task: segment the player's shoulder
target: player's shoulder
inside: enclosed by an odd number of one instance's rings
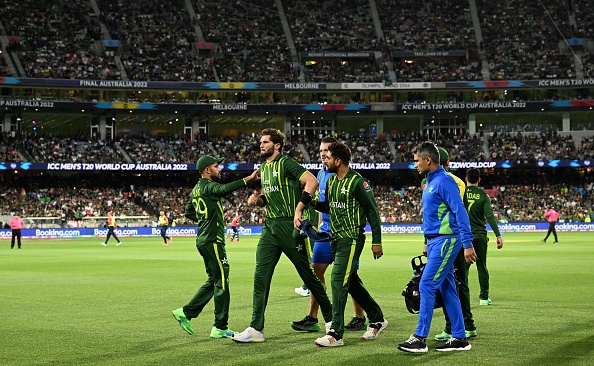
[[[353,186],[361,186],[366,189],[369,190],[371,189],[371,186],[368,180],[359,173],[358,172],[351,169],[349,173],[347,173],[347,178],[351,180],[354,183]]]
[[[470,186],[467,188],[478,194],[484,195],[488,195],[487,194],[483,189],[483,188],[476,186]]]

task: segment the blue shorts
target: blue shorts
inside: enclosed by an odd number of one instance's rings
[[[330,242],[315,242],[313,248],[311,262],[314,264],[331,264],[333,261],[333,255],[332,248]]]
[[[315,242],[313,247],[312,256],[311,260],[312,264],[330,264],[334,261],[332,249],[330,242]],[[359,267],[359,261],[357,261],[356,268],[358,271]]]

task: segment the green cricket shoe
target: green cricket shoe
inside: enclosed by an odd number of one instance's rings
[[[452,337],[453,336],[445,331],[440,332],[442,333],[437,334],[434,338],[435,340],[440,341],[446,341],[452,338]]]
[[[477,337],[477,333],[476,329],[471,331],[466,330],[465,333],[466,334],[466,338],[473,338]]]
[[[189,335],[193,335],[194,331],[191,326],[190,320],[186,317],[183,311],[183,308],[179,308],[173,311],[172,312],[173,316],[175,319],[179,324]]]
[[[229,329],[228,327],[225,329],[220,329],[216,327],[213,326],[210,335],[211,338],[231,338],[233,335],[239,333]]]
[[[438,341],[446,341],[451,339],[452,335],[444,331],[440,332],[442,333],[435,335],[434,339]],[[466,338],[475,338],[477,335],[477,331],[475,330],[470,331],[466,330],[465,331]]]
[[[316,317],[315,319],[309,315],[307,315],[303,320],[297,321],[293,321],[291,324],[292,329],[297,330],[295,331],[317,332],[321,330],[321,328]]]
[[[487,300],[480,299],[479,306],[487,306],[492,305],[492,300],[490,299],[485,299]]]

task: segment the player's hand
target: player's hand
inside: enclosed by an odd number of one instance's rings
[[[262,200],[260,200],[260,195],[256,192],[254,192],[248,199],[248,204],[255,206],[259,206],[258,202]]]
[[[302,220],[303,222],[302,213],[301,211],[297,211],[295,212],[294,221],[294,228],[300,231]]]
[[[465,248],[464,250],[464,254],[465,260],[467,264],[472,264],[476,261],[477,257],[476,253],[473,247],[469,248]]]
[[[427,257],[427,249],[428,251],[427,247],[428,249],[427,245],[424,245],[422,250],[423,256]]]
[[[500,237],[498,238],[497,239],[497,249],[502,249],[503,245],[503,239],[504,238]]]
[[[383,248],[381,244],[373,244],[371,248],[372,250],[374,259],[378,259],[382,257],[383,255]]]
[[[247,183],[253,182],[255,181],[259,181],[260,179],[260,172],[259,170],[255,170],[254,172],[247,177],[245,179]]]

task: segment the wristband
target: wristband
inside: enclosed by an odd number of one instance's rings
[[[300,201],[302,203],[306,206],[308,206],[310,202],[311,202],[313,198],[311,194],[305,191],[303,191]]]
[[[259,197],[263,202],[262,206],[266,206],[267,205],[267,201],[265,195],[261,194],[263,195],[259,195],[261,196]]]

